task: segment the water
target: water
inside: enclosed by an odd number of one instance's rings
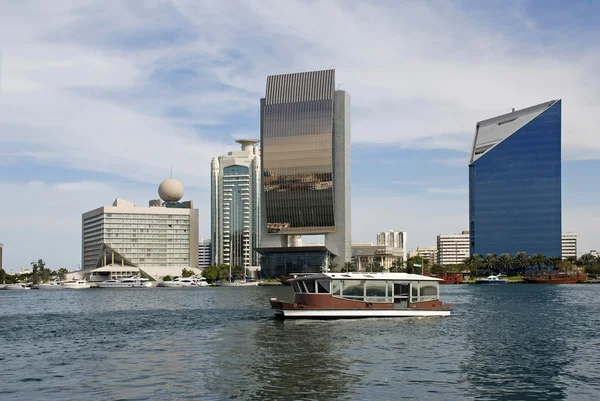
[[[600,287],[592,285],[521,285],[487,286],[441,286],[442,298],[454,304],[454,315],[449,318],[310,321],[275,321],[268,306],[269,297],[290,298],[290,287],[221,288],[128,290],[124,289],[41,291],[0,291],[0,400],[232,400],[388,400],[393,399],[450,400],[594,400],[600,390]]]

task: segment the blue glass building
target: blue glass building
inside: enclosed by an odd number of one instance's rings
[[[554,100],[477,123],[469,168],[470,254],[494,254],[526,252],[530,254],[543,254],[547,256],[561,256],[562,213],[561,208],[561,100]]]

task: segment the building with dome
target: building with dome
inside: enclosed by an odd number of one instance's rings
[[[198,262],[198,210],[193,208],[193,201],[181,201],[184,195],[184,187],[177,179],[169,178],[161,183],[158,190],[160,199],[150,200],[148,206],[138,206],[129,201],[117,198],[111,206],[104,206],[82,214],[82,269],[89,272],[99,268],[103,272],[111,270],[110,265],[115,272],[127,266],[128,273],[133,267],[159,280],[166,275],[180,276],[183,268],[197,270]]]

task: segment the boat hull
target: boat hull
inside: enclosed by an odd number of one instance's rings
[[[362,310],[321,310],[299,309],[280,309],[274,311],[275,317],[289,319],[338,319],[361,318],[386,318],[409,317],[443,317],[451,315],[451,311],[415,310],[408,309],[386,310],[382,309]]]
[[[550,279],[538,278],[530,278],[522,277],[523,282],[527,283],[536,284],[575,284],[584,279],[576,277],[574,278],[554,278]]]
[[[487,285],[496,285],[507,284],[507,280],[497,280],[493,281],[483,280],[478,280],[474,283],[476,284]]]
[[[257,282],[221,282],[219,285],[223,287],[249,287],[258,286],[259,283]]]

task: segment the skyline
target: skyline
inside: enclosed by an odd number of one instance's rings
[[[377,232],[393,229],[409,232],[409,249],[434,245],[436,235],[468,230],[468,160],[476,122],[550,99],[563,98],[563,231],[577,232],[582,253],[598,247],[600,214],[595,205],[600,167],[600,138],[594,135],[593,115],[600,102],[594,91],[598,84],[599,27],[593,25],[600,15],[599,2],[519,2],[507,7],[498,1],[484,6],[474,3],[362,4],[288,2],[240,3],[236,10],[223,5],[164,1],[145,9],[132,3],[108,8],[99,3],[64,2],[58,5],[16,3],[0,4],[5,20],[0,31],[0,111],[0,227],[0,242],[4,243],[4,268],[14,271],[41,257],[52,267],[76,268],[80,257],[81,213],[112,203],[117,196],[142,205],[156,195],[156,185],[169,176],[170,166],[200,211],[200,238],[210,237],[210,158],[229,152],[232,140],[259,136],[259,103],[266,75],[335,66],[341,88],[352,94],[352,214],[353,242],[375,242]]]

